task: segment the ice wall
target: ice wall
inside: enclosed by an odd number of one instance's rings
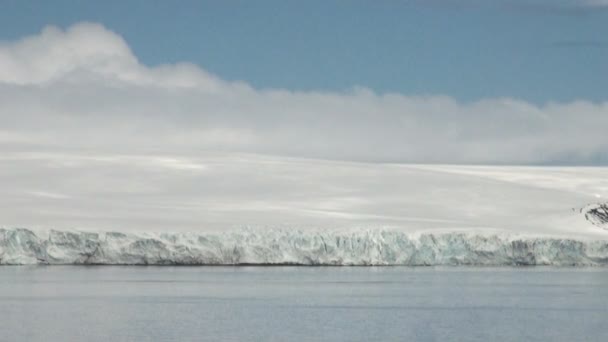
[[[0,229],[0,264],[100,264],[123,265],[240,265],[244,264],[327,265],[568,265],[608,265],[608,240],[582,240],[547,237],[522,237],[503,235],[482,235],[470,233],[428,233],[414,234],[390,230],[361,230],[346,232],[319,232],[283,230],[245,230],[226,233],[134,233],[59,231],[36,232],[26,229]]]

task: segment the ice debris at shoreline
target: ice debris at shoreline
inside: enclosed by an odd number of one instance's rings
[[[67,231],[50,230],[43,233],[21,228],[9,229],[0,229],[0,264],[7,265],[33,264],[116,265],[406,265],[410,266],[437,265],[548,265],[567,266],[608,265],[608,240],[579,240],[572,238],[540,237],[522,237],[494,234],[481,234],[456,232],[411,234],[393,230],[361,230],[345,232],[320,232],[277,230],[254,231],[246,230],[221,233],[134,233]]]

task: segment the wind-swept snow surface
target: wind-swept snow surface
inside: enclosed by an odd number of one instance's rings
[[[608,196],[608,168],[552,167],[490,167],[348,163],[236,154],[205,154],[196,156],[44,154],[16,153],[0,156],[0,179],[3,183],[0,210],[0,263],[187,264],[333,264],[364,265],[522,264],[589,265],[604,264],[608,255],[608,232],[605,228],[605,200]]]
[[[215,231],[246,227],[343,229],[388,227],[410,232],[425,230],[493,232],[608,237],[608,233],[587,221],[579,210],[589,204],[608,202],[608,168],[548,167],[492,167],[351,163],[237,154],[165,155],[120,155],[26,152],[0,154],[0,227],[62,230],[188,232]]]

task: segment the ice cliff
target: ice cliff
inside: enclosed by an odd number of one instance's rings
[[[546,237],[522,237],[502,235],[482,235],[470,233],[428,233],[412,234],[390,230],[362,230],[346,232],[323,232],[280,230],[246,230],[223,233],[165,233],[161,234],[141,233],[58,231],[36,232],[26,229],[0,229],[0,264],[101,264],[124,265],[233,265],[256,264],[315,265],[582,265],[608,265],[608,241],[567,239]]]

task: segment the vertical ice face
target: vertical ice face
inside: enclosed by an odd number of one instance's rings
[[[411,266],[460,265],[608,265],[608,240],[584,240],[550,237],[526,237],[505,235],[464,233],[460,232],[411,234],[399,231],[381,229],[323,232],[288,230],[243,230],[220,233],[139,233],[50,231],[43,234],[24,229],[0,229],[0,264],[66,264],[151,265],[241,265],[245,264],[268,265],[403,265]]]

